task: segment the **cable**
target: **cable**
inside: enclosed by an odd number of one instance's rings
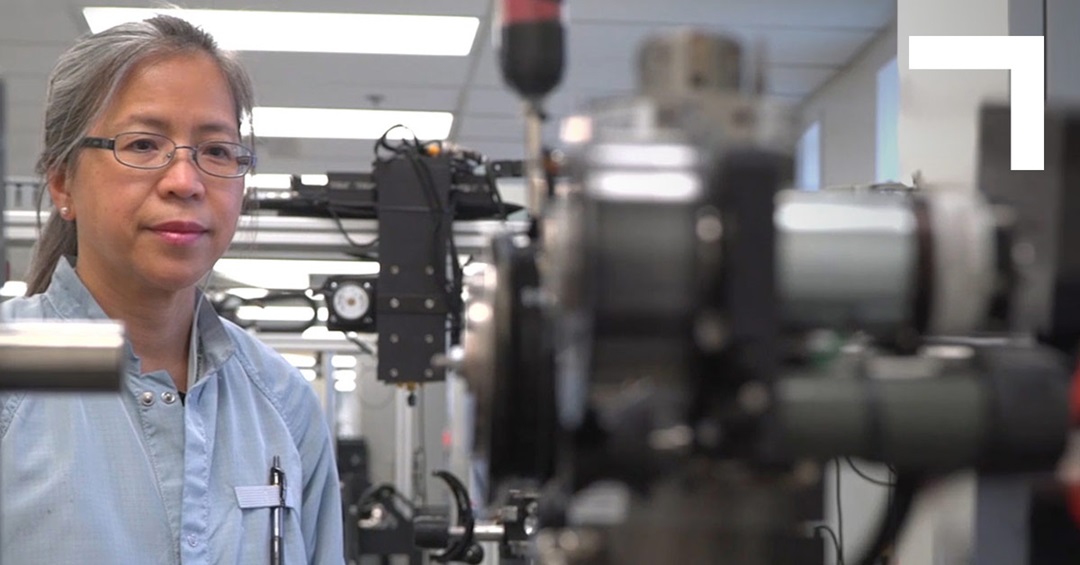
[[[887,488],[891,488],[895,486],[892,478],[892,469],[890,466],[890,479],[887,481],[876,479],[866,474],[857,467],[850,457],[845,457],[845,459],[852,470],[861,478],[870,483]]]
[[[828,525],[819,525],[814,528],[815,533],[823,530],[824,531],[829,534],[833,542],[837,558],[836,565],[844,565],[841,554],[843,554],[836,534]]]
[[[357,505],[362,508],[370,501],[387,502],[390,500],[396,500],[402,503],[409,510],[411,515],[415,515],[417,509],[415,505],[401,494],[392,484],[388,483],[370,485],[360,496],[357,501]]]
[[[376,161],[381,164],[402,156],[408,160],[424,193],[431,213],[435,215],[433,255],[432,259],[437,283],[445,300],[448,312],[448,324],[452,342],[456,344],[462,327],[462,308],[461,289],[463,285],[462,265],[458,256],[453,230],[453,212],[456,207],[452,191],[446,195],[446,205],[444,206],[429,165],[421,158],[428,154],[427,148],[434,142],[420,142],[409,127],[397,124],[385,131],[375,144],[373,149]],[[483,163],[482,156],[478,153],[464,151],[461,159],[450,158],[451,173],[462,164],[468,165],[471,159],[479,165]],[[393,145],[388,141],[389,133],[399,128],[407,130],[412,136],[411,142],[404,136],[399,144]],[[446,222],[448,209],[450,213],[450,227],[446,235],[446,252],[440,253],[440,237]],[[497,201],[504,220],[506,215],[504,205],[496,187],[488,186]],[[447,251],[450,255],[450,278],[446,274],[447,261],[445,255]],[[380,154],[380,150],[390,151],[388,156]],[[488,179],[492,178],[490,171],[487,171]]]
[[[347,340],[351,342],[359,348],[364,353],[374,358],[377,357],[377,352],[372,349],[370,345],[360,340],[351,332],[345,332],[344,334]]]
[[[318,304],[312,296],[308,295],[306,290],[268,290],[266,295],[260,298],[245,298],[229,293],[224,294],[222,298],[216,299],[211,301],[218,314],[244,328],[253,328],[263,331],[280,331],[301,332],[314,326],[318,320]],[[310,307],[312,311],[311,318],[298,323],[294,326],[283,325],[269,320],[262,320],[240,319],[238,315],[239,309],[246,306],[264,308],[270,304],[277,302],[284,302],[298,299],[303,301],[305,306]]]
[[[407,130],[412,135],[413,143],[413,148],[419,151],[423,148],[417,139],[414,132],[409,128],[402,124],[396,124],[385,131],[376,142],[373,147],[373,151],[374,157],[377,162],[384,163],[395,157],[400,156],[406,149],[409,143],[404,137],[396,148],[388,143],[388,137],[391,132],[399,128]],[[384,149],[388,150],[392,153],[391,157],[384,157],[380,155],[379,150]]]
[[[345,228],[341,219],[336,210],[337,207],[328,205],[325,207],[335,222],[338,229],[349,244],[362,251],[377,250],[378,246],[378,238],[366,244],[359,243],[352,239]]]
[[[873,540],[867,550],[855,564],[860,565],[877,565],[883,553],[893,545],[909,514],[914,502],[915,496],[921,483],[921,478],[898,472],[895,477],[895,487],[890,490],[890,500]]]
[[[415,173],[436,216],[436,221],[433,235],[435,236],[433,260],[437,278],[446,302],[450,317],[451,335],[456,337],[462,324],[460,312],[463,306],[460,299],[461,278],[461,268],[457,254],[451,220],[451,227],[447,235],[447,243],[452,263],[452,280],[447,280],[445,269],[445,257],[439,255],[439,235],[442,230],[445,214],[436,186],[429,167],[415,154],[411,152],[406,152],[406,156],[409,160]],[[448,207],[453,211],[453,201],[448,194]]]

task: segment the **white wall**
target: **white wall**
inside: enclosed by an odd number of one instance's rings
[[[832,79],[802,106],[801,117],[804,129],[816,121],[821,122],[821,167],[823,187],[872,183],[876,175],[876,121],[877,71],[896,56],[896,28],[892,25],[884,29],[856,56],[848,67]]]
[[[902,39],[902,47],[898,52],[902,104],[900,116],[900,171],[921,171],[928,186],[974,190],[977,156],[977,140],[979,107],[985,102],[1002,102],[1007,100],[1009,75],[1007,70],[908,70],[907,39],[912,35],[1009,35],[1010,0],[900,0],[898,4],[898,35]]]

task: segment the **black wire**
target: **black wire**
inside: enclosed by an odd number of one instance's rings
[[[361,507],[365,506],[368,501],[387,502],[386,495],[399,501],[406,506],[413,516],[417,510],[415,505],[401,494],[392,484],[386,483],[381,484],[375,484],[368,487],[357,500],[357,505]],[[382,496],[376,497],[377,494]]]
[[[445,269],[445,258],[439,255],[439,237],[445,218],[445,212],[438,194],[429,166],[416,155],[410,152],[406,154],[436,216],[434,235],[436,239],[434,243],[434,257],[435,273],[448,307],[452,335],[457,335],[457,331],[461,326],[461,316],[460,311],[462,307],[460,293],[462,274],[453,233],[451,217],[451,227],[447,235],[447,242],[452,262],[452,280],[447,280]],[[452,202],[448,202],[452,211]]]
[[[897,473],[895,477],[896,487],[890,490],[890,502],[868,548],[856,563],[860,565],[876,565],[885,551],[894,545],[900,531],[904,525],[914,503],[914,498],[923,479],[909,474]]]
[[[429,166],[420,157],[426,154],[425,148],[434,142],[421,143],[410,128],[398,123],[385,131],[376,142],[373,150],[377,162],[386,162],[394,158],[403,156],[408,159],[419,181],[432,213],[436,215],[435,221],[433,258],[436,278],[448,307],[451,335],[456,336],[462,325],[461,312],[463,305],[460,295],[463,276],[452,227],[452,219],[447,242],[452,261],[452,279],[448,280],[445,271],[445,258],[439,255],[439,236],[444,226],[446,213]],[[405,137],[396,147],[388,142],[388,135],[397,128],[407,129],[412,135],[411,145]],[[392,152],[388,158],[379,154],[380,148]],[[453,211],[453,203],[448,194],[447,204]],[[501,195],[499,199],[501,209]]]
[[[879,486],[890,488],[894,487],[895,483],[892,479],[885,481],[871,477],[859,469],[855,464],[850,457],[845,457],[845,459],[852,470],[860,477],[866,481]]]
[[[389,161],[405,152],[409,150],[409,144],[407,139],[403,138],[399,144],[395,147],[388,142],[388,135],[394,130],[399,128],[407,130],[412,136],[412,148],[419,152],[423,149],[424,145],[420,143],[411,129],[402,124],[396,124],[385,131],[376,142],[373,147],[374,156],[376,161],[381,163]],[[379,154],[380,148],[385,149],[391,152],[391,157],[384,157]]]
[[[349,244],[361,251],[368,251],[377,250],[378,246],[378,238],[366,244],[359,243],[352,239],[344,227],[343,223],[334,206],[326,206],[327,210],[331,215],[336,224],[337,227]]]
[[[842,551],[840,547],[840,542],[839,542],[835,532],[828,525],[819,525],[815,527],[815,533],[823,530],[829,534],[834,544],[835,552],[837,556],[837,560],[836,561],[837,565],[844,565],[842,558]]]
[[[306,290],[268,290],[264,297],[253,299],[247,299],[234,295],[239,301],[238,306],[252,306],[264,309],[269,303],[282,302],[299,298],[303,300],[312,310],[312,317],[294,327],[290,327],[289,331],[301,332],[314,326],[318,320],[318,304],[315,299],[308,295]],[[280,324],[273,330],[268,329],[268,324],[264,323],[260,325],[260,321],[252,321],[251,326],[264,331],[283,331]]]
[[[364,353],[372,357],[377,357],[376,352],[367,344],[355,337],[345,333],[345,338],[355,345]]]

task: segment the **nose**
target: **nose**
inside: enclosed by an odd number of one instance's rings
[[[203,182],[203,174],[194,161],[194,150],[189,147],[177,147],[170,163],[165,167],[163,175],[159,183],[159,189],[166,195],[170,195],[184,199],[188,199],[201,197],[205,192],[205,186]]]

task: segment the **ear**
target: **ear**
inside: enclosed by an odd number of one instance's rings
[[[69,220],[73,220],[75,216],[75,208],[72,203],[72,199],[67,182],[67,173],[64,167],[60,166],[53,169],[47,174],[47,181],[48,187],[52,201],[56,210],[67,207],[68,211],[64,219]]]

